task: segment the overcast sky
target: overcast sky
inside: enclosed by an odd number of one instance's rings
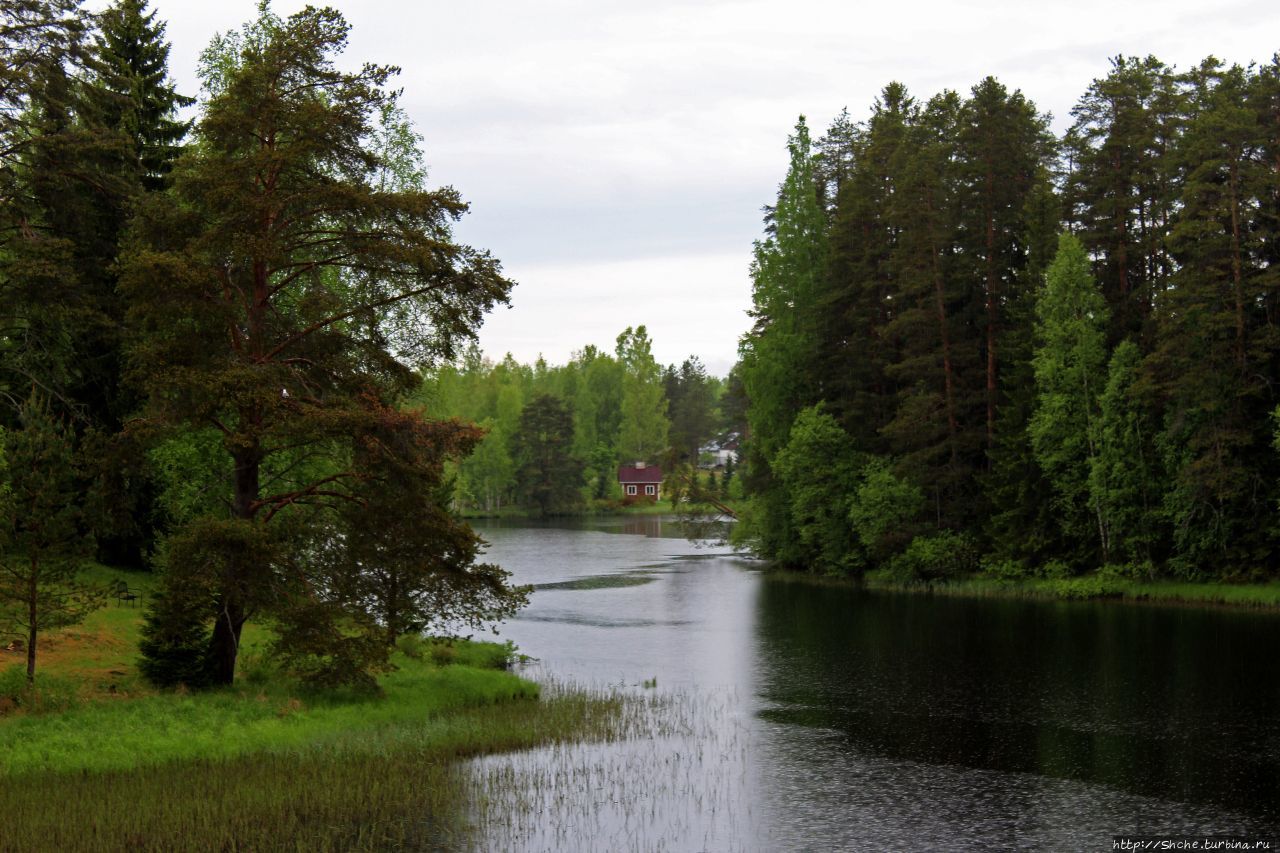
[[[1209,54],[1234,62],[1267,61],[1280,46],[1280,4],[1275,1],[1135,0],[895,2],[593,0],[589,2],[364,0],[334,3],[354,26],[345,62],[401,65],[404,105],[423,135],[433,183],[454,185],[473,206],[457,233],[464,242],[491,250],[518,283],[510,304],[487,319],[480,339],[487,354],[562,362],[588,342],[610,350],[625,326],[647,324],[658,360],[670,364],[695,353],[716,373],[725,374],[735,359],[737,339],[748,327],[750,245],[760,232],[760,206],[770,203],[786,168],[785,137],[803,112],[818,136],[844,105],[860,119],[885,83],[900,79],[921,99],[947,87],[964,92],[988,73],[1023,91],[1063,129],[1075,100],[1116,54],[1152,54],[1183,69]],[[168,24],[172,72],[186,94],[195,93],[197,56],[214,33],[237,27],[254,15],[254,0],[151,0]],[[285,15],[305,4],[278,0],[273,8]]]

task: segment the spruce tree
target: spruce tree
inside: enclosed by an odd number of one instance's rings
[[[573,431],[573,415],[563,401],[551,395],[538,395],[527,404],[521,414],[519,424],[512,437],[511,454],[517,465],[516,480],[518,494],[525,504],[535,508],[542,517],[573,507],[579,501],[584,469],[583,461],[572,453]]]
[[[119,0],[99,15],[99,24],[89,62],[90,73],[84,98],[84,109],[95,123],[120,133],[129,141],[126,167],[148,192],[161,189],[179,154],[191,122],[178,119],[178,109],[194,104],[194,99],[178,93],[168,74],[169,44],[164,40],[165,24],[157,20],[157,12],[147,10],[148,0]]]
[[[82,562],[89,553],[80,529],[81,517],[73,433],[52,413],[49,400],[33,394],[20,409],[20,428],[0,432],[0,632],[17,634],[26,642],[26,673],[29,683],[35,680],[39,636],[56,628],[77,624],[104,602],[104,591],[78,580]]]
[[[813,305],[800,310],[811,312],[813,363],[808,402],[821,398],[861,448],[878,450],[882,443],[879,431],[893,416],[893,391],[884,372],[893,355],[883,330],[893,316],[891,258],[896,236],[887,216],[888,201],[895,188],[892,171],[914,104],[902,84],[892,83],[885,87],[866,126],[848,136],[850,169],[836,197]]]
[[[16,414],[33,385],[63,402],[68,401],[66,387],[75,365],[69,347],[70,333],[93,314],[79,285],[75,243],[64,230],[67,223],[76,221],[70,205],[57,205],[58,200],[77,201],[83,198],[76,168],[66,155],[82,140],[74,121],[74,78],[83,64],[87,16],[80,10],[80,0],[16,0],[0,6],[0,399],[5,403],[1,423],[16,424]]]
[[[712,432],[713,410],[712,387],[705,368],[696,356],[691,356],[677,368],[673,365],[667,372],[668,379],[664,377],[670,409],[670,442],[675,461],[696,465],[700,449],[710,437]]]
[[[895,352],[884,372],[897,384],[897,406],[882,429],[890,451],[899,458],[899,467],[917,483],[927,484],[937,526],[958,528],[975,509],[972,473],[983,465],[984,441],[982,414],[972,406],[979,397],[966,388],[980,374],[979,343],[954,276],[957,190],[954,145],[960,101],[952,92],[933,98],[913,119],[893,159],[894,188],[885,206],[886,217],[896,236],[889,263],[894,277],[893,300],[898,308],[884,333],[893,340]]]

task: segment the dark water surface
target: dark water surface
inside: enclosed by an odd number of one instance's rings
[[[577,529],[487,526],[480,531],[491,543],[489,557],[535,588],[530,605],[503,633],[535,659],[531,677],[616,686],[667,702],[679,729],[656,738],[603,746],[558,747],[476,761],[473,771],[521,800],[502,821],[482,825],[481,849],[791,850],[1016,849],[1109,850],[1115,833],[1280,833],[1280,617],[1264,613],[1108,604],[980,600],[877,593],[764,579],[754,562],[682,540],[675,522],[649,518],[579,523]]]

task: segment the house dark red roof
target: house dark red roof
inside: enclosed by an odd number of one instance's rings
[[[624,484],[632,483],[645,484],[660,484],[662,480],[662,471],[659,465],[646,465],[639,467],[632,465],[619,466],[618,473],[618,482]]]

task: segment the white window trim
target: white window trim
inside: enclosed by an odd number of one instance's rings
[[[645,495],[656,495],[656,486],[652,484],[645,485]]]
[[[626,491],[627,495],[632,496],[637,495],[637,486],[633,484],[626,486]]]

